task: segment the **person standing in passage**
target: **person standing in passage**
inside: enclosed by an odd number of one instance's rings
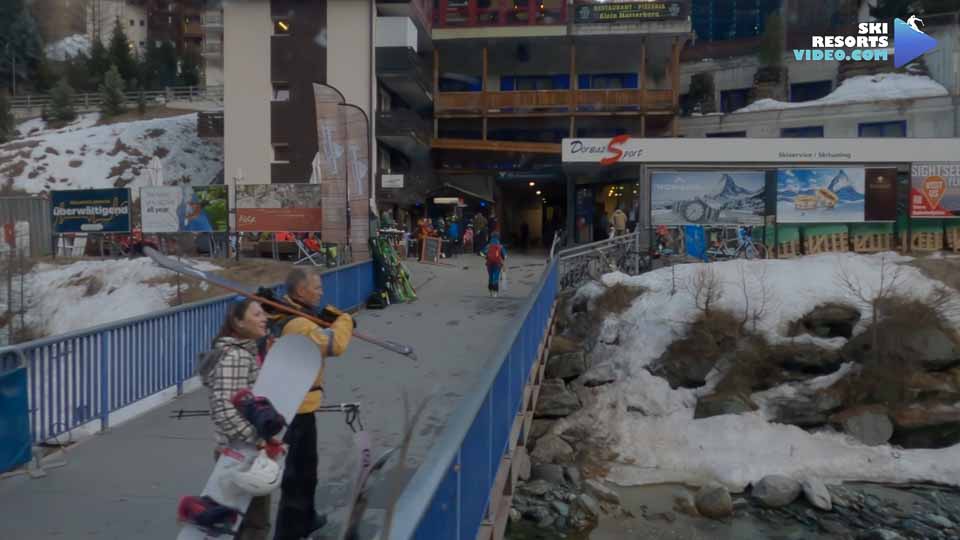
[[[265,443],[257,434],[255,427],[243,417],[232,402],[233,396],[242,389],[252,389],[258,376],[263,357],[259,354],[258,341],[267,335],[267,315],[258,302],[246,299],[230,304],[226,318],[213,343],[213,349],[220,355],[215,365],[200,367],[204,386],[209,389],[209,406],[218,445],[214,451],[214,461],[218,460],[222,452],[233,443],[243,442],[260,446]],[[270,529],[270,495],[252,498],[236,538],[242,540],[267,540]]]
[[[474,217],[474,253],[479,255],[485,246],[487,239],[487,221],[482,212],[478,212]]]
[[[521,246],[524,251],[529,250],[529,234],[530,230],[527,222],[523,221],[521,228]]]
[[[507,256],[505,248],[500,241],[499,235],[495,233],[491,237],[489,244],[485,247],[486,264],[488,275],[488,289],[491,296],[495,298],[499,296],[499,289],[501,274]]]
[[[308,536],[326,524],[326,517],[315,511],[315,497],[318,481],[317,431],[315,414],[322,403],[325,362],[327,358],[344,354],[352,337],[355,324],[351,316],[327,305],[319,317],[332,322],[330,328],[324,328],[309,319],[278,313],[271,316],[271,323],[281,327],[280,335],[305,335],[317,345],[320,353],[320,369],[314,383],[289,426],[284,441],[289,447],[281,488],[281,494],[274,540],[298,540]],[[285,284],[287,293],[281,301],[285,304],[305,313],[315,313],[318,309],[323,293],[322,279],[318,273],[296,268],[289,272]]]
[[[618,207],[613,213],[611,217],[611,224],[616,236],[621,236],[626,234],[627,224],[627,216],[620,207]]]

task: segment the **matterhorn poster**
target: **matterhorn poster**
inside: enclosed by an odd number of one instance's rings
[[[656,171],[651,174],[652,219],[654,224],[672,225],[695,224],[714,225],[718,224],[741,225],[762,225],[766,201],[765,171],[722,171]]]
[[[779,169],[777,175],[777,222],[782,223],[840,223],[865,221],[865,168],[817,168],[815,169]]]

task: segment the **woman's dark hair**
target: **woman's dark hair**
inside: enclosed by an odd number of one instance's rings
[[[224,337],[231,337],[238,338],[243,336],[237,325],[237,321],[242,320],[248,309],[255,300],[244,298],[243,300],[235,301],[229,305],[225,319],[217,335],[214,339],[214,343],[218,339]]]

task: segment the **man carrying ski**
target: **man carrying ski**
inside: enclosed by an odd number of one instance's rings
[[[318,482],[317,432],[315,414],[322,403],[325,360],[329,357],[342,355],[347,349],[355,325],[350,315],[329,306],[322,311],[320,318],[331,322],[330,328],[324,328],[312,321],[302,317],[294,317],[281,313],[271,314],[271,335],[285,336],[295,334],[304,335],[316,343],[322,355],[321,368],[313,385],[288,428],[284,441],[289,447],[281,489],[281,496],[277,518],[275,540],[302,539],[326,524],[326,517],[317,513],[315,509],[315,494]],[[321,275],[296,267],[288,274],[285,284],[287,293],[282,302],[298,310],[309,313],[315,313],[319,307],[323,292]]]

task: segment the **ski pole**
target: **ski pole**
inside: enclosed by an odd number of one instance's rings
[[[324,328],[331,328],[331,324],[315,316],[308,314],[282,303],[258,296],[254,293],[218,279],[214,279],[208,276],[203,272],[175,262],[164,255],[151,248],[147,247],[143,251],[160,266],[172,271],[185,274],[215,285],[232,292],[290,314],[307,319]],[[357,332],[353,332],[353,337],[390,351],[406,356],[417,362],[416,354],[411,347],[387,340],[383,340]]]

